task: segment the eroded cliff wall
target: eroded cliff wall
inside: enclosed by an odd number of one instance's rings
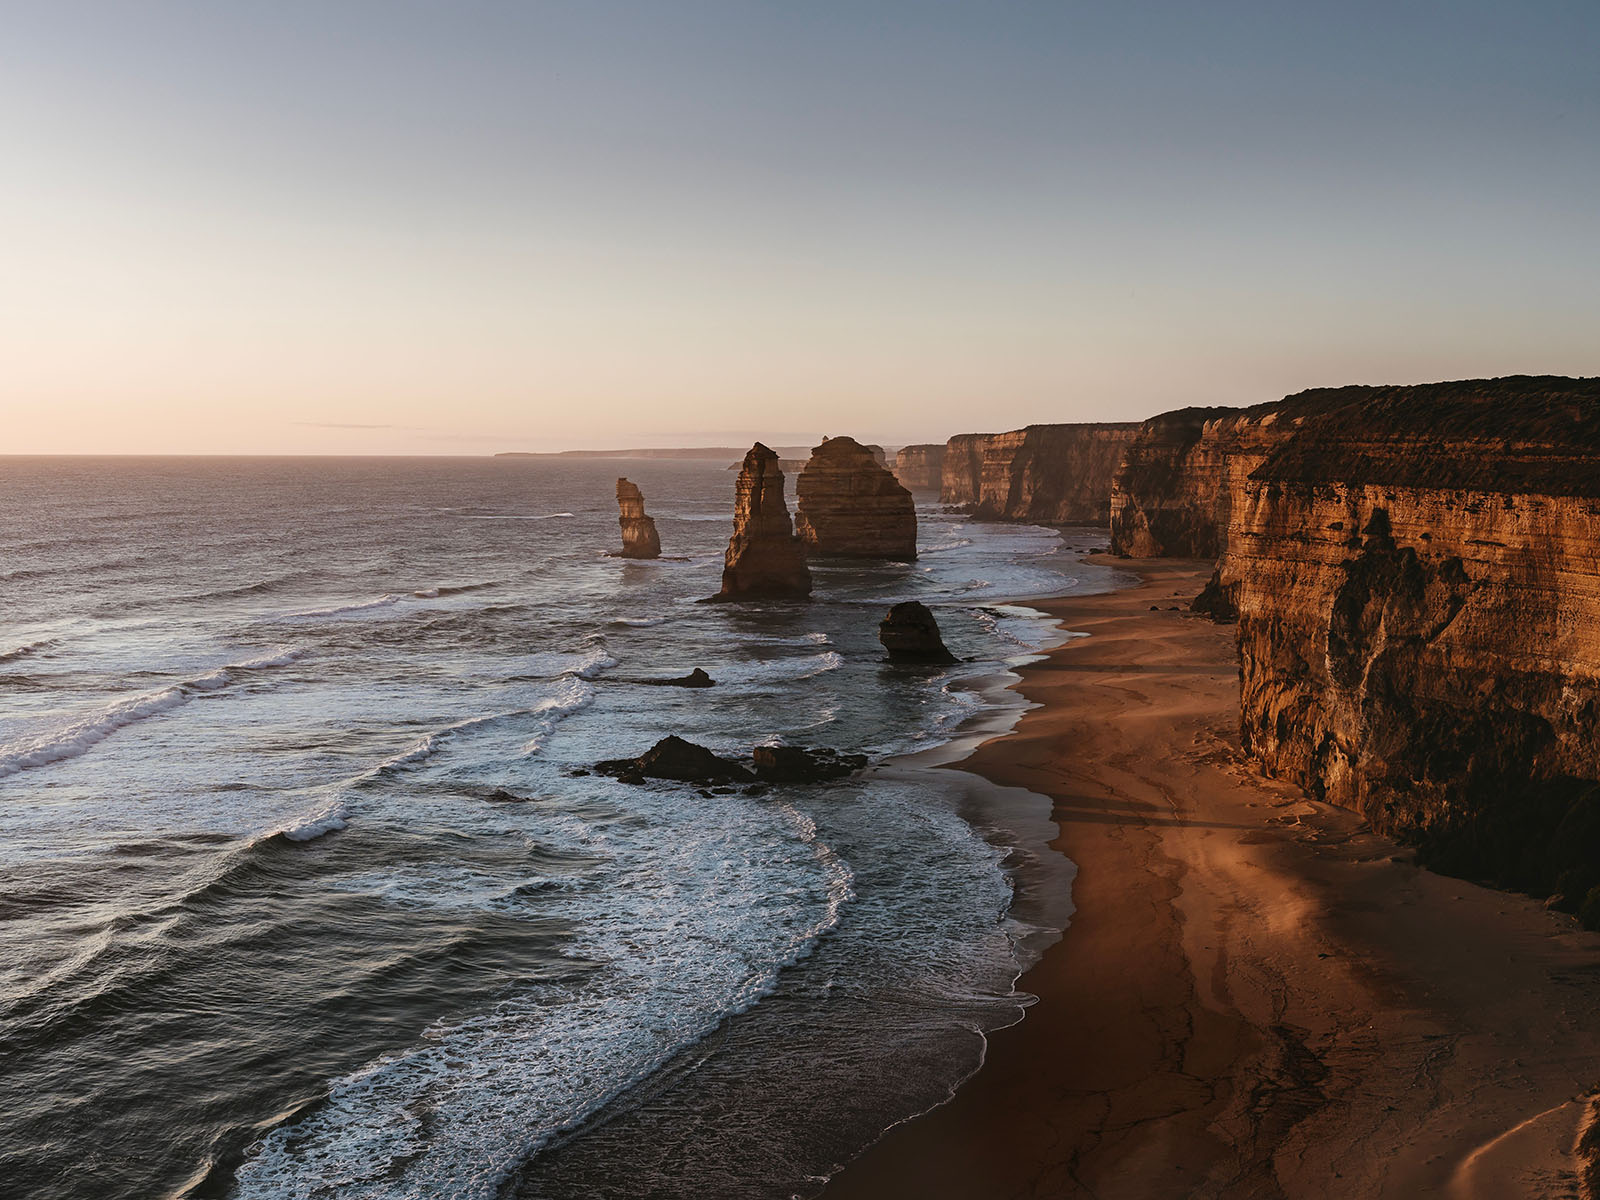
[[[950,505],[972,505],[977,503],[982,473],[982,458],[983,444],[990,435],[982,434],[961,434],[948,438],[942,458],[940,499],[942,503]]]
[[[1106,524],[1109,517],[1111,484],[1126,448],[1141,427],[1136,423],[1080,423],[1031,426],[1007,433],[955,436],[945,446],[941,499],[944,503],[969,505],[983,519],[1026,521],[1047,524]]]
[[[897,452],[893,468],[895,476],[903,486],[915,490],[940,490],[942,486],[945,446],[933,444],[920,444],[903,447]]]
[[[1250,474],[1308,419],[1339,403],[1330,392],[1318,391],[1246,408],[1189,408],[1161,414],[1143,423],[1128,447],[1110,490],[1110,526],[1113,552],[1134,557],[1218,557],[1226,546],[1233,502]]]
[[[1413,839],[1439,868],[1577,902],[1600,883],[1600,495],[1600,380],[1521,377],[1404,388],[1351,388],[1302,394],[1291,423],[1262,423],[1277,443],[1246,473],[1244,457],[1220,470],[1227,486],[1215,485],[1214,454],[1196,454],[1213,419],[1205,421],[1189,455],[1203,481],[1167,487],[1163,497],[1226,490],[1227,533],[1219,580],[1237,605],[1243,747],[1271,774],[1294,781],[1322,799],[1362,812],[1377,830]]]

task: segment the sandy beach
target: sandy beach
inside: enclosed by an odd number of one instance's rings
[[[1532,900],[1419,870],[1406,850],[1367,831],[1355,814],[1306,800],[1297,789],[1259,778],[1239,757],[1233,634],[1185,611],[1211,565],[1167,560],[1137,564],[1138,588],[1040,605],[1083,636],[1025,670],[1018,689],[1037,705],[1010,734],[986,743],[959,768],[1052,797],[1061,835],[1053,845],[1078,865],[1070,928],[1018,986],[1040,997],[1024,1022],[991,1037],[986,1064],[946,1106],[897,1128],[828,1184],[828,1200],[897,1197],[1580,1197],[1574,1146],[1600,1073],[1600,939]]]

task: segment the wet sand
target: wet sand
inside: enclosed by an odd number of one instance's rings
[[[827,1185],[826,1200],[1045,1197],[1540,1197],[1581,1196],[1573,1150],[1591,1090],[1600,1085],[1600,939],[1531,900],[1418,870],[1407,851],[1367,831],[1355,814],[1305,800],[1297,789],[1259,778],[1239,757],[1233,632],[1186,613],[1211,564],[1158,561],[1138,564],[1139,588],[1039,605],[1085,634],[1024,671],[1019,690],[1038,705],[1011,733],[984,744],[959,768],[1052,797],[1061,836],[1052,844],[1078,864],[1070,928],[1018,985],[1040,998],[1023,1023],[992,1035],[984,1068],[944,1107],[896,1128]]]

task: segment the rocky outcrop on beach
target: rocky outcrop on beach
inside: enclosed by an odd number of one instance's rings
[[[942,484],[942,475],[945,446],[933,444],[919,444],[903,447],[897,452],[893,468],[896,477],[902,485],[910,489],[940,491]]]
[[[1226,547],[1215,585],[1237,609],[1243,747],[1268,773],[1297,783],[1322,800],[1359,811],[1377,830],[1415,840],[1433,866],[1542,894],[1560,892],[1576,905],[1600,880],[1600,380],[1516,377],[1423,386],[1325,390],[1289,398],[1293,425],[1251,471],[1229,470]]]
[[[980,519],[1054,524],[1106,524],[1109,518],[1111,485],[1126,448],[1141,427],[1136,423],[1080,423],[1031,426],[1006,433],[957,435],[946,444],[942,467],[941,502],[966,506]]]
[[[658,558],[661,552],[660,539],[653,519],[645,513],[643,496],[639,488],[626,478],[618,478],[616,486],[616,494],[619,506],[619,521],[623,545],[619,557],[642,559]]]
[[[797,483],[796,531],[807,552],[811,555],[885,559],[908,561],[916,559],[916,516],[912,494],[881,464],[869,448],[846,436],[825,438],[814,450]]]
[[[934,615],[926,605],[916,601],[900,602],[891,607],[879,626],[879,639],[891,660],[914,662],[951,662],[955,660],[944,644]]]
[[[719,601],[752,598],[802,598],[810,595],[812,584],[802,545],[795,536],[784,494],[784,475],[777,465],[778,455],[758,441],[746,455],[736,485],[734,529],[726,554]]]

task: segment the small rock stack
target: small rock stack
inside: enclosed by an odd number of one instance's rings
[[[620,511],[619,520],[623,544],[620,557],[640,559],[652,559],[661,555],[660,539],[653,519],[645,514],[643,497],[639,487],[625,478],[619,478],[615,489]]]

